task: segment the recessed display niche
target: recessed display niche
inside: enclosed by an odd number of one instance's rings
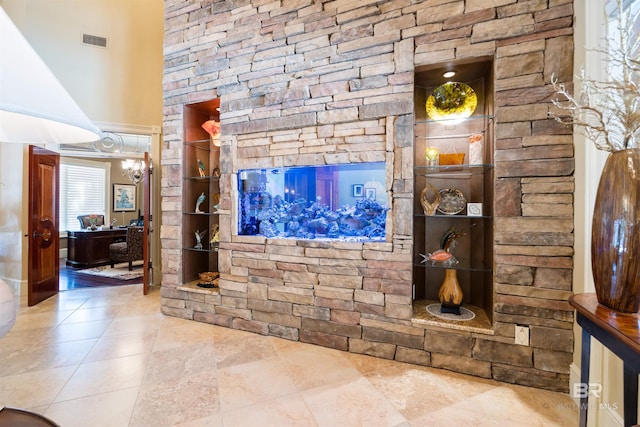
[[[493,277],[493,191],[494,179],[493,156],[494,143],[493,94],[493,60],[488,59],[466,63],[443,64],[415,69],[414,146],[414,219],[413,318],[417,321],[478,331],[490,331],[492,327],[494,282]],[[446,71],[455,72],[454,76],[447,75]]]
[[[347,241],[384,241],[388,198],[384,162],[240,170],[238,174],[239,191],[238,235],[258,235],[270,238],[319,239]]]

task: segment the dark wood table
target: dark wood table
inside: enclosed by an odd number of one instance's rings
[[[624,396],[623,400],[624,422],[625,427],[637,424],[638,398],[638,376],[640,372],[640,315],[618,312],[598,303],[595,293],[587,294],[577,294],[570,297],[569,302],[576,310],[578,323],[582,328],[581,376],[582,390],[580,397],[580,427],[587,427],[589,370],[591,337],[595,338],[615,354],[623,360],[623,386]]]
[[[78,268],[86,268],[110,264],[109,246],[111,243],[125,241],[127,230],[126,228],[113,228],[115,229],[67,231],[67,265]]]

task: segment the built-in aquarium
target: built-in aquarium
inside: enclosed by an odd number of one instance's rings
[[[271,238],[326,239],[348,241],[384,241],[388,198],[384,162],[367,163],[243,170],[238,172],[239,194],[238,225],[239,235],[259,235]]]

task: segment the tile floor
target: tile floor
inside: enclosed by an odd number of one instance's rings
[[[565,426],[577,425],[578,413],[568,395],[492,381],[440,370],[410,365],[164,316],[159,311],[159,289],[153,288],[148,296],[141,296],[141,284],[117,287],[87,288],[65,291],[34,307],[29,307],[21,300],[16,325],[0,342],[0,406],[19,407],[41,413],[65,427],[82,426],[253,426]]]

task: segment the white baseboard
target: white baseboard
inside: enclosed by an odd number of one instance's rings
[[[575,363],[571,363],[570,368],[570,375],[569,394],[573,400],[575,404],[579,407],[579,398],[575,397],[573,392],[574,388],[574,384],[580,383],[580,370]]]
[[[618,414],[614,408],[609,405],[603,404],[598,400],[590,398],[589,403],[592,406],[597,407],[597,410],[591,409],[588,414],[588,427],[624,427],[624,419]],[[580,383],[580,370],[574,362],[570,366],[570,395],[577,407],[580,408],[580,399],[573,396],[574,384]],[[622,410],[622,408],[617,409]]]

